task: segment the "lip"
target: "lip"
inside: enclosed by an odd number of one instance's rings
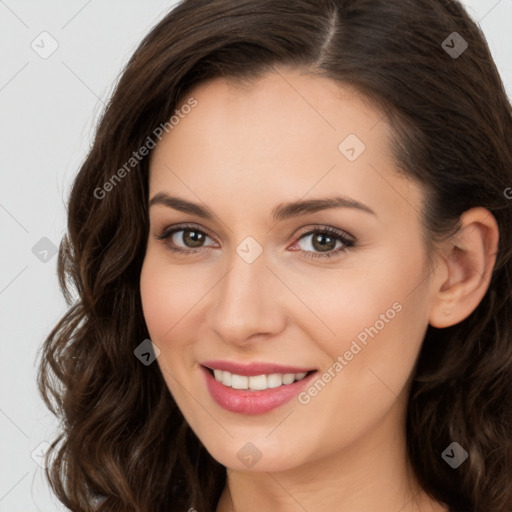
[[[290,384],[259,391],[233,389],[217,381],[206,366],[200,365],[200,368],[203,373],[207,387],[211,396],[218,405],[228,411],[241,414],[252,415],[264,414],[285,404],[291,400],[296,396],[308,385],[318,372],[315,370],[301,380]],[[284,372],[287,373],[301,373],[300,371]],[[261,375],[261,373],[251,373],[251,375]],[[246,367],[244,367],[247,371],[254,372]],[[273,373],[283,373],[280,371]]]
[[[217,369],[244,376],[256,376],[264,374],[281,373],[281,374],[292,373],[306,373],[317,369],[282,365],[271,363],[257,362],[246,364],[242,364],[228,361],[216,360],[202,362],[201,365],[209,368],[213,370]]]

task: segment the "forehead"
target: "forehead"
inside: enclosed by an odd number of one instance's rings
[[[161,139],[152,156],[150,178],[150,196],[162,190],[170,193],[178,190],[191,200],[211,198],[215,204],[215,197],[240,205],[247,212],[257,206],[270,210],[278,201],[298,199],[306,194],[311,198],[334,192],[342,193],[366,204],[381,205],[392,202],[410,214],[411,204],[420,208],[420,192],[415,185],[397,174],[390,147],[392,131],[382,112],[371,105],[354,89],[325,78],[316,77],[295,71],[279,71],[267,75],[252,84],[243,84],[218,78],[201,84],[189,92],[182,105],[192,96],[198,104],[180,116],[180,121]]]

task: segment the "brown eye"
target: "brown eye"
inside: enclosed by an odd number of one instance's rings
[[[339,255],[355,245],[355,241],[351,239],[343,232],[328,226],[324,227],[319,226],[315,229],[301,235],[296,243],[299,248],[306,258],[314,258],[329,257]]]
[[[175,237],[179,239],[183,242],[186,247],[194,248],[201,247],[204,242],[206,235],[198,230],[187,229],[183,229],[185,230],[180,230],[174,233],[174,234],[171,238],[174,244],[176,242]],[[182,235],[177,237],[175,236],[181,231]]]
[[[312,246],[317,250],[322,252],[332,250],[336,247],[336,239],[330,235],[322,234],[315,234],[312,239]]]
[[[209,239],[213,241],[205,232],[193,226],[179,226],[172,229],[167,228],[160,235],[156,235],[156,239],[165,241],[166,246],[171,250],[184,253],[189,252],[194,252],[212,244],[205,245],[206,240]]]

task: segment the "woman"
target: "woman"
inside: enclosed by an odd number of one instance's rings
[[[178,5],[147,35],[127,65],[97,129],[94,144],[75,181],[69,200],[68,229],[59,252],[59,278],[71,308],[44,343],[38,384],[49,408],[63,420],[63,431],[50,452],[47,475],[59,499],[73,511],[218,511],[289,510],[506,512],[512,510],[512,392],[511,287],[512,109],[482,33],[455,0],[209,1],[188,0]],[[72,300],[69,284],[79,295]]]

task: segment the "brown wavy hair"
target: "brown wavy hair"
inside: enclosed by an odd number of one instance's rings
[[[149,336],[142,312],[139,281],[148,235],[148,175],[150,155],[142,159],[106,193],[97,193],[158,127],[169,120],[179,103],[195,85],[218,76],[248,83],[279,67],[299,68],[356,88],[365,98],[382,111],[393,130],[393,148],[397,169],[421,184],[427,198],[422,216],[428,248],[458,231],[460,214],[473,207],[484,206],[495,216],[500,232],[499,249],[489,289],[475,311],[463,321],[446,329],[428,327],[414,373],[407,409],[407,449],[416,477],[429,496],[457,510],[480,512],[510,512],[512,508],[512,207],[512,108],[482,32],[457,0],[187,0],[177,5],[147,34],[127,64],[101,117],[91,148],[74,181],[68,203],[67,232],[60,245],[57,276],[69,309],[43,343],[37,384],[48,407],[61,421],[61,431],[48,454],[46,475],[59,500],[72,511],[184,511],[190,507],[213,512],[226,481],[226,468],[213,459],[188,425],[169,392],[157,364],[145,366],[134,356],[134,349]],[[469,453],[469,457],[456,471],[443,461],[440,453],[455,440]],[[469,44],[460,56],[449,55],[442,43],[455,31]]]

